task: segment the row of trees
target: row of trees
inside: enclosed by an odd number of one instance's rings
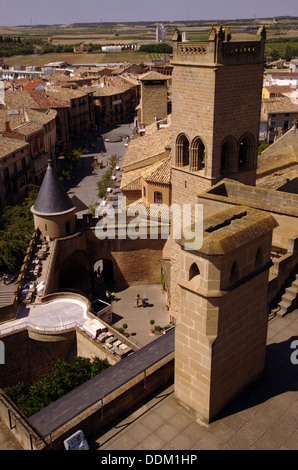
[[[106,359],[103,360],[96,357],[92,360],[88,358],[79,357],[75,357],[74,362],[70,363],[62,360],[58,360],[53,371],[42,376],[41,379],[27,388],[22,382],[10,387],[4,388],[6,394],[28,418],[70,391],[107,369],[110,365]]]
[[[119,162],[119,158],[120,157],[115,154],[108,159],[108,168],[104,174],[101,178],[97,183],[98,192],[98,196],[100,199],[106,196],[107,188],[109,187],[113,187],[114,185],[113,178],[112,180],[113,173],[116,167]]]
[[[173,47],[165,43],[160,43],[158,44],[145,44],[140,46],[139,51],[143,52],[154,53],[161,53],[172,54],[173,52]]]
[[[287,61],[291,61],[293,59],[298,57],[298,47],[294,47],[288,45],[284,51],[282,51],[275,49],[275,48],[270,51],[268,55],[269,55],[270,61],[274,61],[279,59],[283,59]]]
[[[30,209],[34,204],[38,194],[39,188],[38,186],[30,186],[28,194],[26,198],[22,204],[13,206],[8,206],[4,208],[1,228],[0,231],[0,270],[3,272],[14,272],[19,271],[24,259],[34,228],[33,216]]]
[[[35,37],[30,37],[26,38],[7,36],[0,35],[0,57],[10,57],[14,55],[30,55],[35,53],[36,46],[40,46],[45,42],[41,38]]]
[[[58,44],[60,45],[54,45],[50,43],[47,43],[41,47],[42,48],[37,51],[39,54],[58,53],[72,53],[73,51],[73,46],[71,45],[64,45]]]
[[[270,57],[270,60],[274,60],[283,59],[289,61],[298,56],[298,43],[296,47],[296,43],[298,42],[298,37],[292,37],[294,38],[286,37],[281,38],[270,39],[266,41],[267,50],[266,54]]]

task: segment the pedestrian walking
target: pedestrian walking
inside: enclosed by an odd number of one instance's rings
[[[134,307],[138,307],[139,305],[139,303],[141,299],[139,294],[138,293],[135,299],[135,303]]]

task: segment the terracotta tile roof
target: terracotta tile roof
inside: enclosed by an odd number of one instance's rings
[[[149,175],[143,177],[148,182],[164,184],[170,184],[171,180],[171,157],[169,157],[164,160],[160,162],[159,163],[156,168],[152,168],[152,170]]]
[[[18,110],[12,112],[7,109],[0,109],[0,133],[3,133],[6,129],[6,122],[10,122],[9,123],[11,130],[16,130],[25,135],[30,135],[34,130],[34,125],[36,130],[41,130],[44,125],[50,122],[55,119],[57,112],[51,109],[43,110],[37,110],[26,108],[28,109],[24,109],[24,113]],[[26,125],[24,128],[24,123]]]
[[[140,80],[168,80],[168,77],[158,72],[154,71],[149,71],[142,75],[141,74]]]
[[[297,87],[296,86],[294,87],[290,85],[271,85],[269,86],[265,86],[264,88],[270,93],[280,93],[280,94],[293,92]]]
[[[155,156],[163,154],[166,150],[166,148],[170,148],[171,144],[171,138],[172,134],[171,129],[171,116],[168,116],[168,127],[157,129],[157,124],[154,123],[146,127],[145,136],[133,138],[130,142],[124,157],[123,166],[124,172],[126,166],[136,164],[136,166]]]
[[[171,158],[167,156],[167,158],[142,168],[123,173],[120,188],[122,190],[141,190],[141,186],[142,178],[148,182],[164,184],[170,184],[171,178]]]
[[[35,78],[28,83],[23,86],[23,88],[25,91],[30,90],[34,90],[35,88],[40,86],[43,82],[44,81],[40,78]]]
[[[117,94],[121,94],[123,91],[123,90],[117,87],[113,86],[106,86],[102,87],[94,87],[93,97],[112,96]]]
[[[50,85],[45,88],[45,92],[46,96],[54,100],[69,104],[70,104],[70,99],[83,97],[90,93],[89,87],[80,87],[76,89],[69,88],[65,88],[57,85]]]
[[[7,90],[5,93],[5,100],[6,104],[9,109],[19,109],[23,107],[27,108],[28,107],[37,107],[37,103],[36,102],[32,97],[29,91],[14,90]]]
[[[25,136],[29,136],[36,133],[40,132],[43,130],[43,126],[40,124],[33,122],[25,122],[14,128],[13,130],[20,134]]]
[[[35,101],[37,106],[43,109],[54,108],[59,108],[70,107],[70,102],[67,100],[60,100],[55,94],[54,97],[53,97],[44,90],[31,90],[29,93]]]
[[[31,121],[44,125],[48,124],[50,122],[56,118],[57,112],[56,110],[52,109],[42,110],[26,109],[26,113],[30,121]]]
[[[266,109],[267,113],[280,113],[297,112],[298,114],[298,101],[297,99],[297,104],[294,104],[292,100],[290,98],[286,97],[280,97],[278,98],[274,98],[267,100],[263,100],[263,105]]]
[[[268,179],[271,185],[273,179],[283,175],[284,179],[287,173],[294,171],[298,171],[298,132],[294,125],[291,129],[278,139],[259,155],[258,160],[257,178],[258,186],[263,186]]]
[[[127,173],[123,173],[120,186],[120,189],[125,191],[128,190],[141,190],[141,171],[139,170],[135,170]]]
[[[46,109],[60,107],[69,107],[70,105],[69,101],[65,102],[57,99],[51,98],[46,96],[45,90],[6,90],[5,95],[5,101],[8,108],[12,110],[18,110],[22,108],[42,109]]]
[[[25,78],[21,78],[17,79],[10,83],[12,83],[12,84],[17,86],[18,85],[22,85],[27,84],[30,80],[31,79],[27,77]]]
[[[14,139],[7,138],[0,135],[0,158],[4,158],[10,154],[15,152],[21,149],[29,146],[30,145],[26,142],[22,140]]]
[[[276,70],[272,72],[272,75],[276,77],[278,76],[286,78],[298,78],[298,72],[292,72],[286,71]]]
[[[6,122],[10,121],[9,122],[10,128],[13,129],[18,126],[23,122],[22,115],[18,110],[17,113],[10,114],[8,109],[0,109],[0,133],[4,132],[6,128]]]

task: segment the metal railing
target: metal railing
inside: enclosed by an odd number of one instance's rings
[[[8,333],[14,332],[19,330],[26,329],[39,332],[39,331],[48,332],[58,332],[67,330],[82,326],[79,323],[75,322],[64,324],[57,326],[38,326],[29,322],[25,321],[27,322],[21,322],[16,325],[12,326],[8,326],[5,328],[1,328],[0,326],[0,337],[4,336]]]

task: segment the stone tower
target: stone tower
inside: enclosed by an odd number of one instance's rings
[[[41,185],[37,199],[31,210],[33,214],[35,229],[39,229],[43,237],[53,239],[67,236],[73,234],[76,228],[75,215],[75,211],[76,209],[69,197],[65,189],[59,180],[53,168],[52,161],[49,159],[48,167]]]
[[[264,52],[266,32],[264,28],[260,28],[254,40],[250,41],[232,41],[230,30],[221,28],[211,28],[208,42],[182,42],[182,36],[177,28],[173,33],[172,119],[172,204],[191,204],[193,208],[197,201],[197,195],[208,189],[222,179],[227,177],[251,185],[255,185],[262,86],[263,82]],[[179,251],[174,241],[172,245],[171,282],[171,289],[174,293],[180,270]],[[171,308],[173,317],[179,318],[180,307],[179,296],[174,296]]]
[[[210,422],[227,403],[263,372],[265,358],[267,329],[267,298],[268,270],[272,263],[270,258],[272,237],[272,231],[278,224],[270,214],[241,206],[236,206],[218,213],[205,220],[203,226],[203,244],[196,249],[187,250],[183,238],[179,240],[181,266],[179,283],[181,299],[180,319],[175,328],[175,394],[177,399],[196,413],[206,422]]]
[[[206,422],[211,421],[225,405],[245,387],[262,373],[265,359],[267,324],[267,289],[272,233],[276,223],[273,216],[244,207],[234,207],[222,212],[220,207],[211,209],[204,205],[201,231],[203,244],[191,249],[184,236],[177,238],[173,229],[171,250],[171,292],[176,292],[171,297],[171,315],[176,319],[175,340],[175,392],[177,399],[196,412]],[[172,204],[181,209],[183,204],[188,204],[192,217],[199,195],[225,177],[251,186],[255,185],[264,60],[265,29],[261,27],[254,41],[232,41],[230,30],[221,28],[211,30],[207,42],[183,42],[180,32],[176,29],[173,36],[172,115]]]
[[[264,64],[265,29],[261,27],[254,41],[232,41],[230,30],[221,28],[216,29],[212,28],[209,35],[209,40],[205,42],[182,42],[181,34],[176,29],[173,36],[172,113],[172,152],[173,156],[172,169],[173,203],[186,202],[195,203],[196,194],[209,188],[223,178],[228,177],[254,186],[256,177],[258,139]]]
[[[145,127],[151,124],[156,120],[161,120],[167,117],[167,91],[168,89],[167,84],[168,78],[157,72],[153,71],[149,71],[141,77],[140,81],[141,83],[141,99],[138,114],[139,127]]]

